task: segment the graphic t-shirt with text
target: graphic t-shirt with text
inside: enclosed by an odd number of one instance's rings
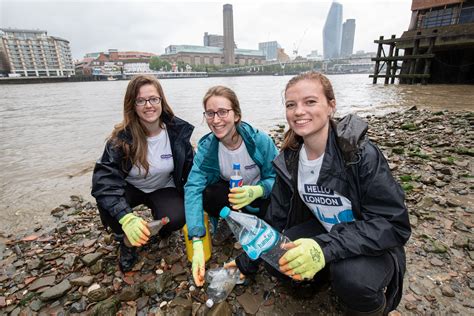
[[[304,144],[300,151],[298,167],[298,191],[301,198],[329,233],[333,225],[343,222],[349,222],[354,221],[354,218],[350,200],[331,189],[316,185],[318,180],[324,155],[314,160],[308,160]]]

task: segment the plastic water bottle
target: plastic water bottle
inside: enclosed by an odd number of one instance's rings
[[[282,244],[291,242],[291,240],[277,231],[263,220],[254,215],[231,211],[228,207],[224,207],[220,212],[220,216],[226,220],[233,233],[239,241],[243,249],[252,261],[261,258],[264,260],[277,270],[279,271],[279,266],[278,261],[287,251],[281,247]]]
[[[149,237],[156,235],[161,229],[164,225],[168,224],[170,220],[169,217],[163,217],[163,218],[159,220],[155,220],[147,223],[147,226],[150,232],[150,236]],[[127,247],[133,247],[133,246],[126,235],[125,234],[124,242]]]
[[[206,302],[206,306],[211,309],[214,304],[224,301],[233,289],[240,277],[240,271],[236,268],[231,268],[227,269],[223,268],[219,270],[212,276],[212,280],[207,289],[208,299]]]
[[[231,177],[230,176],[229,187],[231,189],[235,187],[241,187],[243,184],[243,179],[240,170],[240,163],[233,163],[233,173]]]

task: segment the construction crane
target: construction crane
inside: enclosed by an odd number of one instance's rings
[[[308,26],[303,33],[303,35],[301,37],[299,43],[298,41],[298,45],[297,46],[295,42],[293,45],[293,53],[296,58],[298,55],[298,51],[301,44],[305,35],[309,28]]]

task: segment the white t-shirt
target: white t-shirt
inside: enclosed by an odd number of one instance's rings
[[[243,185],[255,185],[260,179],[260,169],[257,164],[253,161],[248,152],[244,141],[238,149],[232,150],[227,149],[220,141],[219,143],[218,152],[218,156],[220,172],[221,178],[229,182],[231,176],[233,173],[233,163],[240,163],[240,170],[243,180]]]
[[[173,157],[169,137],[165,127],[157,136],[149,137],[147,139],[148,148],[147,151],[147,158],[149,165],[149,172],[145,179],[145,170],[134,165],[125,180],[137,188],[146,193],[149,193],[159,189],[170,187],[176,187],[172,175],[174,167]]]
[[[324,156],[324,154],[320,157],[314,160],[308,160],[304,144],[300,151],[298,167],[298,191],[301,198],[329,233],[333,225],[343,222],[350,222],[354,221],[351,203],[347,198],[330,189],[316,185],[318,180]]]

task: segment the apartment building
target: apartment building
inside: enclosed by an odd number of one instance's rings
[[[4,76],[21,77],[69,77],[75,74],[74,66],[69,45],[69,41],[58,37],[48,36],[46,31],[40,30],[28,30],[20,29],[0,28],[0,74]]]

